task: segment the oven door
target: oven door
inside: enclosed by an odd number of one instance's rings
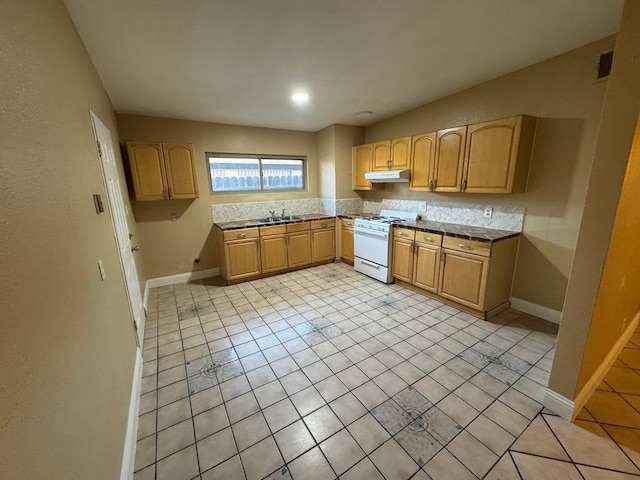
[[[389,267],[389,258],[390,254],[389,241],[389,232],[374,231],[366,228],[358,228],[357,225],[354,229],[354,255],[362,259],[385,267]]]

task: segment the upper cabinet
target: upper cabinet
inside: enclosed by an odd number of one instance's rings
[[[389,170],[390,160],[391,141],[381,141],[383,142],[372,143],[373,153],[373,171]]]
[[[464,153],[467,130],[467,126],[441,130],[437,132],[436,147],[436,154],[433,183],[435,192],[456,192],[461,190],[464,162]]]
[[[391,152],[389,169],[406,169],[410,168],[411,144],[411,137],[404,137],[392,140],[391,141]]]
[[[372,170],[373,152],[373,144],[365,144],[353,147],[352,160],[352,190],[372,190],[372,183],[365,178],[365,173]]]
[[[412,136],[411,190],[427,190],[439,192],[497,193],[518,193],[526,191],[526,186],[535,131],[536,118],[524,115],[442,130],[435,132]]]
[[[433,190],[433,171],[435,162],[436,142],[436,132],[412,136],[411,171],[410,190]]]
[[[198,198],[198,192],[193,150],[192,145],[183,143],[135,142],[128,142],[127,146],[135,196],[137,201],[149,201],[169,199],[189,199]]]
[[[470,125],[467,132],[467,139],[465,151],[465,171],[462,185],[463,191],[473,193],[517,193],[525,191],[528,173],[536,121],[534,117],[524,116],[517,116],[499,120]]]

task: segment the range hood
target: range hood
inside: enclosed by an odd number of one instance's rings
[[[410,176],[410,169],[402,169],[400,170],[374,171],[365,173],[365,178],[373,183],[405,183],[409,182]]]

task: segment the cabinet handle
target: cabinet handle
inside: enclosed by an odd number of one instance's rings
[[[433,238],[429,237],[425,237],[424,240],[425,241],[431,243],[435,242],[434,241]]]
[[[433,179],[432,182],[433,182],[432,186],[432,190],[436,190],[437,186],[437,179]]]
[[[400,233],[399,236],[402,237],[408,237],[408,234],[404,233]]]
[[[238,238],[246,238],[247,235],[244,233],[240,233],[242,234],[238,234],[237,237]]]
[[[472,247],[468,245],[462,244],[458,244],[458,245],[461,249],[468,250],[472,250]]]
[[[461,191],[465,191],[467,186],[467,181],[468,180],[464,179],[461,184]]]
[[[321,227],[325,228],[329,226],[328,225],[327,223],[323,223],[322,222]]]

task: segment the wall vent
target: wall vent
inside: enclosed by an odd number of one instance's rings
[[[614,51],[613,50],[600,54],[597,67],[597,79],[601,79],[605,78],[609,76],[611,72]]]

